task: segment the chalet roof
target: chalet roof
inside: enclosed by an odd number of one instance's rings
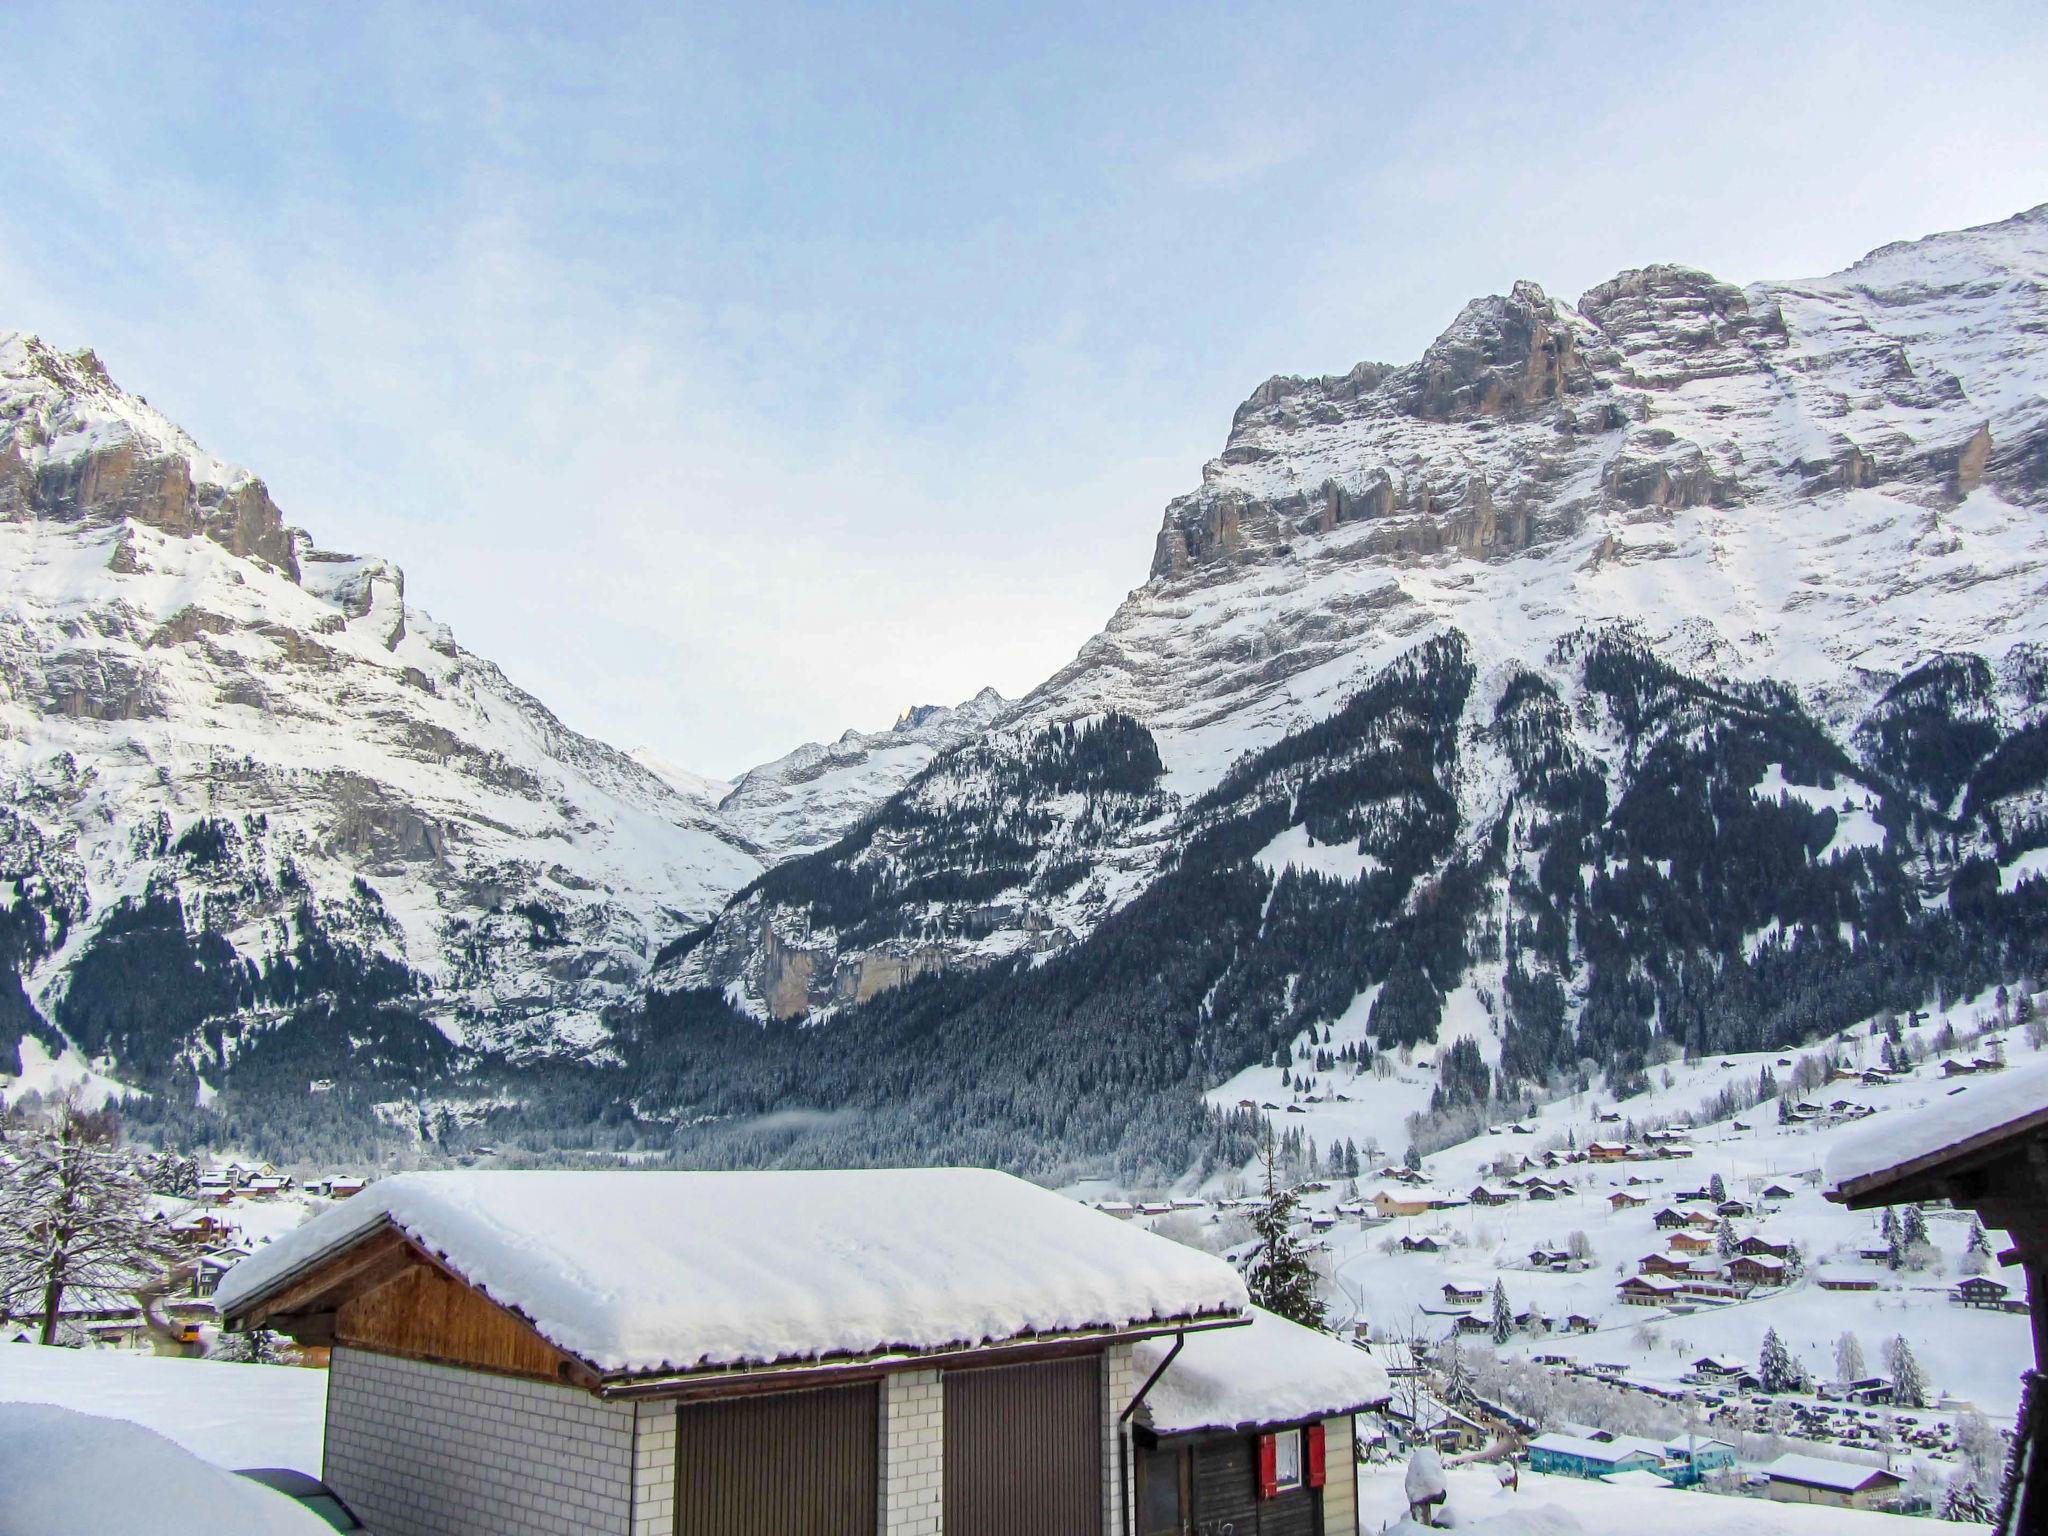
[[[364,1240],[393,1229],[480,1293],[523,1316],[547,1341],[606,1375],[634,1375],[921,1353],[1078,1332],[1129,1331],[1187,1320],[1242,1321],[1249,1301],[1230,1265],[1004,1174],[967,1168],[832,1172],[478,1171],[409,1173],[387,1178],[275,1241],[227,1274],[215,1299],[224,1318],[260,1318],[264,1302]]]
[[[1212,1429],[1254,1428],[1303,1422],[1354,1411],[1386,1400],[1391,1392],[1383,1365],[1367,1351],[1254,1307],[1251,1326],[1193,1333],[1146,1399],[1150,1428],[1161,1436]],[[1168,1357],[1173,1341],[1155,1337],[1136,1345],[1136,1367],[1141,1380]]]
[[[1825,1161],[1829,1199],[1857,1206],[1880,1202],[1877,1195],[1935,1167],[1953,1164],[2022,1134],[2048,1132],[2048,1061],[1964,1084],[1918,1111],[1886,1117],[1885,1122],[1841,1141]]]
[[[1527,1442],[1529,1449],[1546,1451],[1611,1465],[1646,1459],[1658,1463],[1664,1458],[1661,1449],[1649,1450],[1638,1444],[1605,1443],[1553,1432],[1540,1435]]]
[[[1808,1455],[1786,1454],[1759,1469],[1771,1478],[1803,1485],[1847,1492],[1862,1490],[1879,1480],[1904,1481],[1897,1475],[1878,1467],[1834,1461]]]

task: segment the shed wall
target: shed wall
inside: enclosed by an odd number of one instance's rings
[[[602,1402],[582,1390],[336,1346],[330,1362],[324,1478],[379,1536],[556,1536],[565,1528],[594,1536],[631,1536],[636,1413],[632,1405]]]

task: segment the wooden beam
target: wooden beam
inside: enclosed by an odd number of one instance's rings
[[[390,1277],[410,1263],[406,1236],[388,1224],[367,1234],[363,1239],[294,1282],[236,1313],[237,1318],[251,1325],[261,1324],[270,1315],[332,1310],[331,1301],[342,1294],[371,1287]]]

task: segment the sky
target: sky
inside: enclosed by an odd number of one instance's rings
[[[985,685],[1020,695],[1067,661],[1145,575],[1164,503],[1198,485],[1238,403],[1265,377],[1414,359],[1467,300],[1527,277],[1568,298],[1625,267],[1679,260],[1735,281],[1822,274],[1887,241],[1993,220],[2048,200],[2048,8],[2033,5],[1456,3],[875,5],[108,5],[10,4],[0,179],[0,325],[85,347],[218,454],[253,469],[322,547],[389,556],[406,568],[409,596],[579,729],[715,776]]]

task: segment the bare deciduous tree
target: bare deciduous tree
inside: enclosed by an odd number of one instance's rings
[[[64,1298],[73,1291],[126,1293],[154,1278],[175,1252],[168,1230],[152,1220],[147,1184],[118,1148],[118,1134],[111,1116],[81,1110],[74,1101],[60,1102],[47,1122],[21,1144],[16,1162],[0,1171],[0,1316],[39,1317],[39,1339],[44,1345],[55,1342]]]

